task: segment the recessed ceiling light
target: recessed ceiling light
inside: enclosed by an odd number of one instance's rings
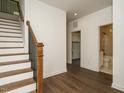
[[[74,12],[74,16],[77,16],[79,14],[75,13]]]

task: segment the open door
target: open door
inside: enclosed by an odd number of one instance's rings
[[[80,53],[81,49],[80,51],[81,42],[80,44],[81,39],[79,38],[81,38],[80,31],[76,31],[78,32],[72,32],[72,64],[74,64],[80,66]]]
[[[112,24],[108,25],[102,26],[100,28],[100,72],[107,73],[108,74],[112,74],[112,70],[113,58],[113,36],[112,32],[113,34],[112,28]]]

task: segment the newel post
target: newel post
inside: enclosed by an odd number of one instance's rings
[[[37,46],[37,93],[43,93],[43,46],[45,46],[41,43],[38,43]]]

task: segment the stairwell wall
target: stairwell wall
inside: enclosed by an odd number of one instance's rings
[[[123,13],[124,7],[124,0],[113,0],[113,82],[112,86],[115,88],[120,90],[124,92],[124,40],[123,42],[124,38],[124,25],[123,27],[124,23],[124,11]]]
[[[59,9],[46,4],[38,0],[24,0],[25,8],[25,18],[26,20],[30,20],[31,24],[31,25],[36,36],[39,42],[43,42],[45,46],[44,47],[44,55],[43,68],[44,78],[45,78],[58,74],[65,72],[66,72],[66,12],[63,11]],[[27,30],[27,28],[24,29]]]
[[[24,17],[24,20],[25,22],[22,22],[20,18],[21,28],[22,32],[23,30],[23,34],[24,38],[23,36],[24,46],[24,50],[25,48],[24,52],[27,53],[28,53],[29,49],[28,50],[29,45],[28,47],[28,40],[29,42],[28,37],[28,29],[26,23],[26,22],[25,18],[26,20],[25,12],[25,0],[19,0],[20,5],[22,13]]]

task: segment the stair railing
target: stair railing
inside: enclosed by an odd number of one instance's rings
[[[20,18],[23,22],[24,21],[23,12],[22,14],[21,8],[19,2],[20,1],[12,0],[0,0],[0,12],[6,13],[14,15],[18,15],[19,12]]]
[[[30,21],[27,21],[26,23],[28,27],[29,42],[29,59],[31,62],[31,66],[34,73],[34,80],[36,81],[37,87],[37,93],[43,93],[43,45],[44,47],[43,43],[39,43],[35,36],[35,35],[30,24]],[[20,16],[21,21],[24,22],[24,18],[20,5],[20,3],[16,1],[14,1],[18,3],[17,4]]]
[[[19,1],[11,0],[9,0],[15,2],[17,4],[17,8],[20,16],[21,21],[25,22],[24,21],[24,18],[21,8]]]
[[[15,12],[19,12],[18,8],[17,7],[18,2],[13,0],[0,0],[0,12],[2,12],[12,14],[14,15]]]
[[[25,22],[24,21],[24,18],[21,8],[19,1],[11,0],[17,3],[18,10],[20,17],[21,21]]]
[[[37,84],[37,93],[44,93],[42,92],[43,88],[42,90],[43,78],[43,45],[44,47],[43,43],[38,43],[38,42],[34,34],[31,26],[29,21],[26,22],[28,27],[29,33],[29,59],[31,60],[32,64],[32,68],[34,72],[34,79],[36,80]]]
[[[37,87],[37,93],[44,93],[42,92],[43,88],[42,90],[43,78],[43,45],[44,47],[43,43],[39,43],[36,38],[34,34],[31,26],[29,21],[26,22],[26,23],[28,27],[29,39],[29,58],[31,62],[31,66],[33,70],[34,74],[34,80],[36,81]],[[24,25],[24,18],[21,8],[19,1],[13,0],[0,0],[0,12],[2,12],[12,14],[14,15],[14,12],[18,12],[21,20]]]

